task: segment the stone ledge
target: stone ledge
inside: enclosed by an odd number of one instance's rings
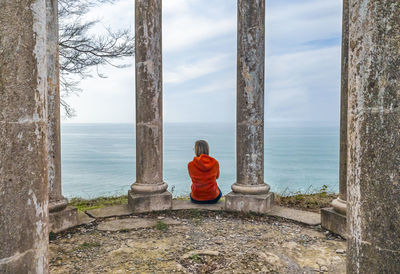
[[[172,203],[172,210],[188,210],[192,209],[203,210],[216,211],[220,211],[224,210],[224,202],[220,202],[216,204],[195,204],[188,200],[173,200]]]
[[[326,229],[334,233],[339,235],[344,238],[347,239],[347,226],[346,215],[341,214],[337,212],[332,208],[324,208],[322,209],[321,210],[321,226]]]
[[[49,216],[50,232],[57,233],[68,229],[77,226],[79,222],[78,219],[78,212],[76,208],[69,206],[64,209],[60,211],[50,213]]]
[[[78,225],[77,223],[78,227],[80,225],[84,225],[89,224],[95,221],[95,219],[90,217],[86,214],[83,212],[78,212]]]
[[[313,226],[321,224],[321,214],[290,208],[274,205],[269,213],[265,213],[269,216],[278,217],[298,222],[306,225]],[[118,205],[91,210],[86,212],[95,218],[92,218],[81,212],[78,213],[79,217],[78,216],[79,221],[77,225],[86,224],[93,222],[97,218],[119,217],[132,215],[134,213],[129,209],[128,205]],[[187,200],[173,200],[171,210],[175,211],[182,210],[218,211],[225,211],[225,202],[220,202],[216,204],[204,204],[206,205],[194,204]],[[337,234],[342,235],[335,232]]]
[[[115,217],[131,215],[133,210],[129,209],[129,208],[127,204],[124,205],[119,205],[101,208],[89,210],[85,211],[85,213],[94,218],[102,218]]]
[[[320,214],[311,212],[294,209],[275,205],[272,209],[268,214],[268,215],[282,218],[295,221],[304,224],[312,226],[315,226],[321,224],[321,216]]]

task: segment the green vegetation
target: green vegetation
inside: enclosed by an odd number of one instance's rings
[[[289,193],[285,191],[279,194],[275,194],[275,200],[278,205],[312,211],[317,212],[322,208],[329,206],[332,200],[338,195],[328,190],[328,186],[324,185],[321,189],[315,190],[311,190],[311,187],[304,192],[297,191]],[[70,205],[77,208],[81,211],[117,205],[128,204],[128,195],[123,196],[103,197],[92,199],[73,198],[70,202]],[[201,214],[199,210],[188,210],[189,217],[194,220],[198,220],[200,222],[201,218]],[[189,196],[180,196],[173,199],[177,200],[189,200]],[[220,202],[224,202],[224,197],[222,197]]]
[[[295,192],[295,193],[289,195],[281,194],[282,195],[275,194],[275,202],[280,205],[283,206],[301,209],[315,212],[319,212],[320,208],[329,207],[333,199],[337,198],[337,194],[329,192],[328,188],[325,184],[321,189],[313,193],[308,192],[308,193]]]
[[[175,200],[180,200],[189,201],[190,200],[189,196],[178,196],[173,199]]]
[[[192,259],[192,260],[197,262],[200,261],[200,258],[198,254],[195,254],[191,256],[188,258]]]
[[[86,242],[82,243],[79,247],[79,249],[87,249],[96,247],[100,247],[101,245],[100,243],[96,242]]]
[[[156,229],[160,230],[164,231],[162,230],[166,230],[168,229],[168,225],[162,222],[163,221],[158,221],[156,225]]]
[[[75,207],[80,211],[84,211],[93,209],[106,207],[109,206],[127,204],[128,202],[128,197],[126,194],[125,196],[103,197],[99,197],[94,199],[90,199],[74,198],[70,200],[69,204],[74,207]]]

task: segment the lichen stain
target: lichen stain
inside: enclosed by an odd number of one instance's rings
[[[35,122],[36,126],[35,132],[37,139],[43,138],[41,131],[39,128],[39,124],[46,125],[47,113],[47,60],[46,56],[47,52],[46,43],[46,4],[45,0],[36,0],[31,4],[31,8],[33,16],[33,23],[32,27],[33,33],[33,39],[36,41],[33,52],[37,69],[36,73],[37,79],[37,91],[35,94],[35,103],[36,107],[33,116],[32,123],[35,118],[42,121],[44,123]],[[43,203],[38,203],[35,193],[31,189],[29,193],[33,204],[37,219],[36,226],[37,240],[35,241],[36,255],[36,273],[48,273],[48,261],[47,257],[48,253],[48,229],[47,225],[48,217],[48,199],[44,199]],[[47,183],[47,179],[43,183]]]

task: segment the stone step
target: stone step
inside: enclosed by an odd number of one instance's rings
[[[125,205],[118,205],[107,207],[89,210],[85,211],[85,213],[94,218],[107,218],[112,217],[127,216],[132,214],[132,211],[129,209],[127,204],[123,204]]]
[[[224,210],[224,202],[220,202],[216,204],[195,204],[188,200],[173,200],[172,203],[172,210],[185,210],[194,209],[201,210],[216,211],[220,211]]]
[[[315,226],[321,224],[321,215],[318,213],[316,213],[305,211],[274,205],[271,211],[267,215],[286,219],[294,221],[311,226]],[[85,211],[88,215],[94,218],[104,218],[126,216],[131,215],[132,211],[128,207],[128,205],[118,205],[114,206]],[[191,203],[190,201],[186,200],[172,200],[172,210],[195,210],[218,211],[224,211],[224,203],[220,202],[216,204],[207,204],[203,205]]]
[[[304,224],[312,226],[320,225],[321,223],[321,215],[318,213],[316,213],[300,210],[284,207],[275,205],[272,209],[268,214],[268,215],[282,218],[295,221]]]

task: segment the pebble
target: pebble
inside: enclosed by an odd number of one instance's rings
[[[320,269],[320,271],[324,272],[328,272],[328,267],[326,266],[321,266]]]
[[[337,249],[336,252],[338,254],[345,254],[346,253],[345,250],[341,249]]]

